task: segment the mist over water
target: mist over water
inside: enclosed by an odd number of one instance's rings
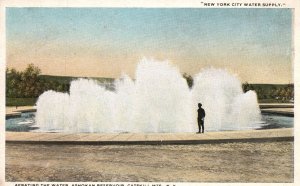
[[[206,111],[205,126],[205,130],[239,130],[255,128],[261,119],[260,112],[257,101],[256,93],[252,91],[243,93],[242,86],[237,77],[229,73],[225,70],[212,68],[206,69],[202,69],[198,74],[194,76],[194,86],[190,89],[178,69],[166,61],[158,61],[146,59],[142,59],[138,64],[134,81],[128,76],[124,74],[120,79],[115,80],[115,90],[111,91],[100,85],[97,81],[85,79],[79,79],[71,82],[70,93],[60,93],[52,91],[47,91],[40,96],[37,102],[36,122],[41,131],[84,132],[101,132],[105,133],[132,132],[195,132],[198,130],[197,121],[197,106],[200,101]]]

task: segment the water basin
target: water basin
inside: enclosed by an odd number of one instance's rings
[[[13,118],[6,119],[6,131],[23,132],[38,132],[40,131],[38,126],[36,126],[35,121],[35,112],[26,112],[28,113],[23,113],[22,112],[21,117]],[[286,128],[293,128],[294,126],[294,117],[276,115],[274,114],[262,114],[262,121],[260,122],[253,128],[251,129],[258,130],[265,129]],[[58,131],[47,131],[50,132],[60,132]]]

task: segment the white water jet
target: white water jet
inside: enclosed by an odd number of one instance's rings
[[[166,61],[162,62],[148,59],[142,59],[137,67],[135,81],[125,75],[115,81],[115,90],[111,91],[100,85],[95,80],[80,79],[72,81],[69,94],[65,93],[59,93],[52,91],[47,91],[40,96],[37,103],[37,108],[36,121],[41,131],[84,132],[99,132],[108,133],[131,132],[196,132],[198,127],[197,124],[197,105],[200,101],[206,111],[205,126],[206,130],[242,130],[256,127],[258,121],[260,121],[260,113],[255,92],[251,91],[243,93],[240,81],[234,76],[230,74],[225,70],[211,68],[202,70],[194,79],[194,87],[190,89],[178,69],[170,64]]]
[[[261,118],[259,107],[257,101],[256,93],[252,91],[249,91],[243,94],[242,85],[236,76],[229,74],[226,70],[211,68],[207,69],[203,69],[194,79],[194,86],[192,90],[192,95],[193,105],[195,105],[200,102],[201,102],[206,112],[205,125],[206,130],[239,130],[251,128],[254,128],[260,120]]]

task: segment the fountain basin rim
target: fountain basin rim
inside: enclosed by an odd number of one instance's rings
[[[27,144],[38,144],[73,145],[179,145],[183,144],[187,145],[198,144],[232,143],[239,142],[265,142],[288,141],[294,141],[294,132],[293,128],[283,128],[281,129],[253,130],[244,131],[212,132],[202,134],[188,133],[136,133],[114,134],[99,134],[94,133],[90,134],[84,133],[73,134],[57,133],[48,133],[26,132],[6,132],[6,143]]]

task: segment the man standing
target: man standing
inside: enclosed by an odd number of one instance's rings
[[[198,118],[198,122],[199,132],[197,133],[201,133],[201,129],[202,129],[202,133],[204,133],[204,121],[205,115],[205,111],[201,106],[203,105],[200,103],[198,103],[198,116],[197,120]]]

